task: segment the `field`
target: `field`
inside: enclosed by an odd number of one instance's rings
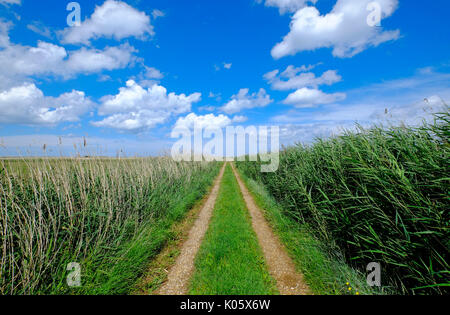
[[[170,158],[113,159],[101,158],[65,158],[5,159],[0,161],[0,294],[130,294],[139,291],[144,294],[158,294],[166,282],[181,281],[177,291],[193,294],[279,294],[283,288],[277,275],[277,266],[271,262],[254,217],[255,213],[261,213],[274,234],[269,233],[268,241],[287,253],[285,261],[292,269],[289,275],[304,292],[321,294],[448,294],[450,283],[449,252],[450,244],[449,113],[438,114],[435,122],[418,128],[398,127],[363,129],[325,140],[318,140],[312,145],[298,145],[286,148],[280,154],[280,169],[273,173],[260,173],[260,162],[234,162],[240,175],[235,175],[230,164],[211,162],[176,163]],[[382,265],[382,288],[371,287],[366,284],[366,267],[371,261]],[[82,265],[82,285],[72,288],[66,284],[69,263]],[[237,183],[240,176],[252,195],[245,197],[244,189]],[[195,222],[203,222],[203,231],[195,231]],[[183,272],[179,279],[172,273],[178,268]],[[196,232],[195,247],[188,247]],[[256,200],[253,208],[248,198]]]

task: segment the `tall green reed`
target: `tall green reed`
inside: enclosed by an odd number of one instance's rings
[[[112,260],[126,244],[140,234],[144,228],[150,227],[169,216],[174,208],[183,201],[185,196],[208,185],[217,171],[217,165],[204,163],[176,163],[171,158],[115,159],[88,158],[58,159],[34,159],[0,160],[0,294],[28,294],[67,293],[65,282],[66,267],[69,262],[83,262],[88,265],[93,273],[98,273],[97,267]],[[95,274],[89,276],[91,280],[98,278]]]
[[[449,112],[437,114],[434,123],[425,123],[419,128],[405,127],[376,127],[369,129],[359,127],[357,132],[347,132],[340,136],[325,140],[319,139],[311,146],[298,144],[281,152],[279,170],[274,173],[260,173],[258,163],[243,162],[236,164],[247,176],[263,182],[275,199],[283,205],[286,214],[312,226],[318,236],[328,244],[344,254],[347,262],[364,272],[368,262],[379,262],[382,267],[383,284],[393,286],[401,293],[418,294],[449,294],[450,276],[450,211],[450,179]]]

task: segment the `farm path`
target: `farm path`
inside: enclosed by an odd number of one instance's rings
[[[270,273],[277,283],[277,287],[281,295],[307,295],[312,293],[303,279],[303,275],[297,272],[294,264],[292,260],[288,255],[284,247],[277,236],[273,232],[265,218],[261,209],[256,204],[253,198],[236,170],[232,163],[233,172],[236,177],[252,220],[252,225],[254,229],[261,247]]]
[[[187,239],[182,246],[180,255],[178,257],[174,266],[169,271],[167,280],[163,285],[156,293],[160,295],[182,295],[187,293],[190,278],[194,270],[194,261],[210,222],[222,179],[226,164],[224,164],[209,196],[203,207],[200,211],[199,215],[190,231]]]

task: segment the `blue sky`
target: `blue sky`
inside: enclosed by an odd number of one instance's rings
[[[450,2],[443,0],[429,2],[397,0],[375,0],[381,12],[380,26],[369,26],[367,17],[375,12],[367,8],[370,0],[265,0],[213,1],[208,0],[120,1],[78,1],[81,9],[81,26],[67,26],[67,1],[0,0],[0,155],[40,154],[45,143],[55,155],[60,151],[69,152],[86,137],[90,151],[112,155],[121,149],[129,154],[157,154],[170,147],[174,140],[169,137],[173,126],[191,126],[195,122],[213,126],[242,125],[280,125],[282,143],[309,142],[317,136],[329,136],[355,124],[400,123],[417,124],[450,101],[450,29],[448,25]]]

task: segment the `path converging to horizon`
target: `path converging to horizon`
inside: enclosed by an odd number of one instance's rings
[[[181,246],[179,255],[172,267],[168,271],[167,279],[155,293],[161,295],[182,295],[186,294],[203,295],[247,295],[262,294],[301,295],[312,294],[304,280],[302,273],[297,272],[294,263],[264,217],[263,211],[259,208],[233,165],[226,163],[222,168],[186,239]]]
[[[207,229],[214,207],[216,199],[218,195],[220,185],[225,169],[225,164],[221,170],[219,175],[215,182],[212,190],[206,202],[200,212],[199,215],[190,231],[187,241],[182,245],[181,253],[178,258],[175,265],[172,268],[169,273],[167,282],[162,286],[158,292],[161,295],[181,295],[187,292],[188,288],[188,281],[194,269],[194,260]]]

